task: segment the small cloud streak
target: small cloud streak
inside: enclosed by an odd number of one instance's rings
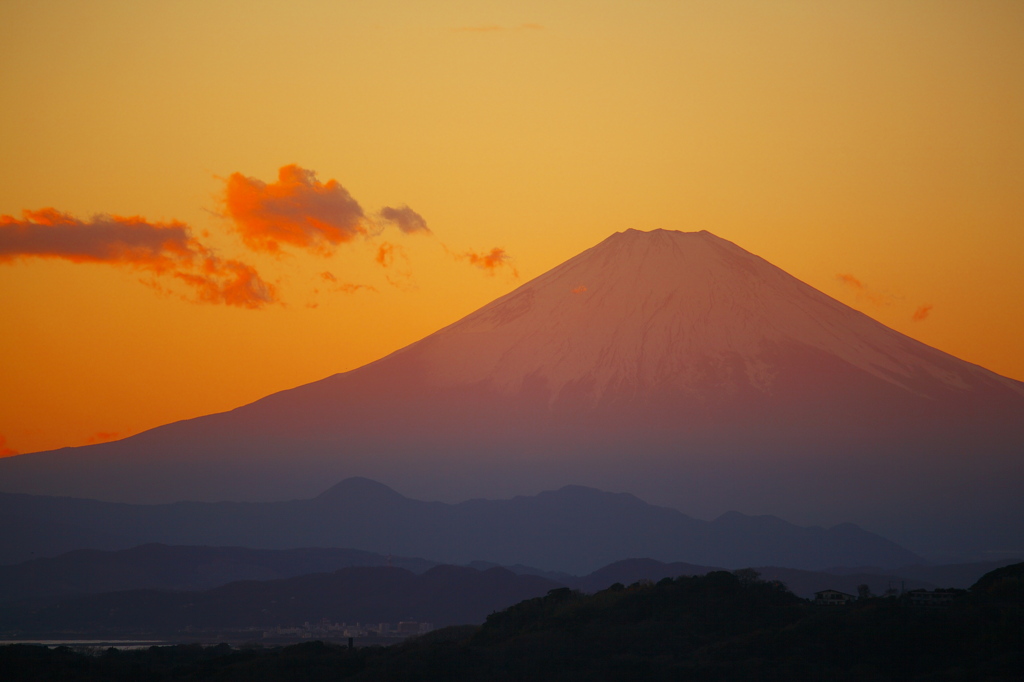
[[[518,272],[515,267],[511,264],[511,258],[503,248],[495,247],[488,253],[479,253],[472,251],[467,251],[459,256],[466,259],[473,265],[479,267],[493,276],[499,268],[508,267],[514,277],[518,278]]]
[[[100,431],[87,438],[86,443],[89,444],[93,444],[107,442],[121,438],[122,434],[115,432],[108,432]]]
[[[338,244],[350,241],[367,233],[362,207],[335,179],[323,184],[317,180],[315,172],[293,164],[280,167],[277,181],[268,184],[258,179],[246,177],[239,173],[233,173],[226,181],[224,200],[226,209],[246,245],[252,250],[279,254],[283,245],[290,245],[328,256]]]
[[[336,276],[326,271],[319,274],[321,278],[330,283],[335,285],[330,291],[349,293],[354,293],[360,290],[364,290],[376,292],[378,291],[375,286],[365,284],[343,283],[339,283]],[[308,307],[316,307],[315,304]]]
[[[424,218],[405,204],[398,208],[388,207],[383,208],[380,212],[380,217],[385,220],[396,224],[401,231],[406,234],[411,234],[419,232],[427,234],[432,234]]]
[[[587,287],[584,285],[580,285],[570,290],[571,292],[572,293],[577,294],[581,294],[587,291]]]
[[[20,454],[18,451],[7,446],[6,441],[6,437],[0,433],[0,457],[7,457],[16,455]]]
[[[375,259],[378,264],[385,268],[390,267],[394,261],[396,246],[385,241],[378,249]]]
[[[371,285],[348,283],[339,284],[336,290],[346,293],[354,293],[360,290],[365,290],[374,292],[378,292],[377,288]]]
[[[143,218],[100,215],[85,222],[50,207],[36,211],[24,210],[20,220],[8,215],[0,216],[0,263],[29,258],[58,259],[76,263],[101,263],[141,270],[157,276],[170,276],[193,288],[198,301],[252,308],[258,308],[277,301],[274,287],[261,279],[253,267],[240,261],[220,258],[193,237],[188,226],[180,222],[150,223]]]
[[[911,318],[915,321],[922,321],[928,318],[929,315],[933,308],[933,304],[923,304],[915,310]]]
[[[864,286],[862,282],[851,274],[845,273],[841,273],[836,276],[839,281],[858,290],[863,290]]]
[[[886,305],[890,302],[886,296],[870,289],[857,278],[851,274],[847,273],[836,274],[837,279],[845,285],[855,290],[859,296],[867,300],[876,305]]]

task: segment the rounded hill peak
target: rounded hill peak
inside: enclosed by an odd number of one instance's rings
[[[371,500],[402,498],[401,495],[388,486],[365,477],[350,477],[339,482],[318,495],[315,499],[322,501],[342,501],[363,502]]]

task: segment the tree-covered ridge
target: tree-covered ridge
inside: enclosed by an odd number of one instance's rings
[[[806,680],[873,681],[1018,680],[1024,665],[1024,619],[1019,587],[1024,563],[992,572],[952,603],[935,607],[918,607],[903,599],[865,599],[847,606],[818,606],[793,596],[781,584],[758,580],[753,572],[714,572],[701,576],[614,586],[592,595],[561,588],[491,615],[481,627],[447,628],[389,648],[356,648],[317,643],[272,649],[165,647],[136,652],[109,651],[97,656],[25,646],[0,648],[0,667],[8,680],[321,680],[571,680]]]
[[[527,600],[490,616],[474,639],[474,643],[491,644],[513,637],[542,633],[546,635],[583,636],[627,629],[634,632],[640,625],[645,629],[670,628],[702,639],[724,636],[748,629],[780,625],[800,616],[797,607],[802,601],[793,595],[780,583],[770,583],[724,571],[715,571],[702,576],[666,578],[655,584],[644,581],[625,587],[618,583],[593,595],[587,595],[564,588],[550,591],[546,597]]]

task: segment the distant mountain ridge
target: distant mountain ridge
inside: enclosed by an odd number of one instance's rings
[[[1024,385],[908,338],[814,289],[757,256],[707,232],[622,231],[432,335],[363,367],[273,395],[232,411],[162,426],[121,441],[0,459],[0,491],[138,502],[287,500],[312,496],[327,481],[359,476],[379,480],[422,499],[453,501],[529,494],[573,484],[631,492],[653,502],[709,518],[733,508],[747,514],[776,514],[799,523],[831,525],[847,519],[876,529],[919,551],[952,554],[1019,548],[1024,532]]]
[[[117,592],[203,592],[237,582],[254,583],[294,578],[319,573],[337,573],[340,569],[358,567],[386,572],[399,567],[419,575],[437,566],[435,562],[417,558],[386,556],[357,550],[333,548],[305,548],[282,550],[255,550],[235,547],[177,546],[150,544],[119,551],[77,550],[52,558],[33,559],[16,565],[0,566],[0,610],[7,608],[23,614],[58,602],[77,601],[86,596]],[[813,571],[771,566],[754,567],[765,580],[780,580],[796,595],[807,598],[824,589],[837,589],[854,595],[863,584],[877,595],[890,590],[944,587],[965,588],[975,583],[981,575],[1014,561],[1008,560],[976,564],[941,566],[909,566],[889,571],[867,568],[841,568]],[[536,576],[548,581],[547,585],[561,585],[591,593],[603,590],[615,583],[630,585],[638,581],[701,575],[722,568],[678,562],[668,563],[646,558],[632,558],[614,562],[587,575],[579,576],[516,565],[503,567],[489,562],[473,561],[468,567],[480,572],[502,568],[518,575]],[[245,588],[231,590],[238,600],[248,599]],[[376,596],[385,607],[390,597],[383,594]],[[256,585],[250,589],[253,595],[267,591]]]
[[[24,600],[141,589],[181,591],[207,590],[236,581],[262,581],[289,578],[308,574],[333,572],[341,568],[360,566],[399,567],[419,574],[438,564],[423,559],[388,556],[358,550],[338,548],[297,548],[286,550],[273,550],[207,546],[174,546],[152,543],[115,551],[92,549],[79,549],[52,557],[38,558],[11,565],[0,565],[0,603]]]
[[[422,557],[442,563],[465,564],[478,559],[504,565],[522,564],[574,574],[585,574],[618,560],[639,556],[732,568],[756,565],[779,565],[813,569],[829,566],[875,565],[892,567],[922,562],[920,557],[894,543],[849,523],[828,529],[799,527],[774,517],[753,517],[731,512],[711,522],[696,520],[672,509],[650,505],[629,494],[610,493],[579,486],[503,500],[471,500],[454,505],[408,499],[380,483],[359,477],[343,481],[313,499],[264,503],[212,503],[184,502],[167,505],[132,505],[63,498],[0,494],[0,514],[29,526],[65,521],[81,530],[84,544],[101,531],[109,538],[121,538],[125,547],[154,542],[179,545],[241,546],[253,548],[347,547],[370,552]],[[17,545],[6,545],[8,563],[29,558]],[[64,541],[52,554],[70,549]]]

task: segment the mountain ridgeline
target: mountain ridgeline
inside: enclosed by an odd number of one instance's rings
[[[117,442],[0,459],[0,489],[6,492],[85,497],[121,502],[262,501],[310,497],[327,481],[364,475],[422,499],[453,501],[534,493],[573,484],[623,492],[710,519],[732,508],[748,514],[774,514],[802,524],[855,521],[918,550],[949,554],[1018,549],[1024,530],[1024,385],[919,343],[830,298],[728,241],[705,232],[620,232],[459,321],[374,363],[222,413],[166,425]]]
[[[343,481],[313,499],[262,503],[218,503],[184,502],[165,505],[133,505],[66,498],[0,494],[0,511],[6,519],[19,519],[12,529],[39,529],[31,545],[4,536],[2,562],[11,563],[83,548],[124,549],[146,543],[245,547],[263,549],[350,547],[386,555],[416,556],[455,565],[484,560],[499,565],[523,564],[582,576],[614,562],[635,557],[730,568],[773,565],[807,569],[847,566],[901,567],[921,562],[920,557],[894,543],[849,523],[828,528],[796,526],[773,516],[754,517],[732,512],[710,522],[694,519],[672,509],[650,505],[629,494],[605,492],[578,486],[504,500],[472,500],[456,504],[412,500],[377,482],[355,477]],[[341,557],[312,554],[308,564],[318,570]],[[355,557],[350,564],[370,563]],[[95,544],[100,533],[107,544]]]

